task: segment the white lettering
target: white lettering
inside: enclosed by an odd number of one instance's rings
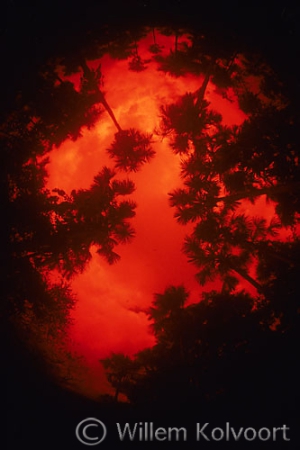
[[[223,430],[220,428],[217,427],[212,430],[212,436],[213,440],[218,441],[222,440],[224,437],[224,430]],[[220,433],[219,437],[216,437],[216,432]]]
[[[234,428],[232,427],[229,428],[229,423],[225,424],[228,425],[228,439],[226,440],[229,440],[230,436],[229,429],[230,431],[231,432],[233,436],[235,441],[238,441],[242,434],[244,429],[243,427],[240,428],[237,434],[236,433]]]
[[[249,441],[251,441],[255,439],[257,435],[257,433],[255,429],[250,427],[248,428],[246,428],[244,432],[244,438]],[[248,434],[249,430],[252,434],[252,437],[249,437]]]
[[[290,439],[286,437],[286,431],[290,429],[290,428],[285,425],[284,424],[282,428],[283,432],[283,439],[286,441],[290,441]]]
[[[126,436],[127,432],[130,440],[133,441],[135,437],[137,427],[137,423],[136,422],[132,430],[131,429],[129,423],[126,423],[124,427],[123,432],[119,423],[116,423],[120,440],[123,441]]]
[[[269,439],[270,439],[271,435],[271,431],[267,428],[263,427],[265,428],[261,428],[258,432],[258,436],[260,440],[265,441]],[[263,437],[262,435],[262,431],[263,432],[266,431],[267,433],[267,437]]]
[[[210,439],[206,436],[208,435],[205,435],[203,431],[209,424],[209,423],[204,424],[201,429],[200,427],[200,423],[197,423],[197,432],[196,437],[197,441],[199,441],[201,437],[202,436],[206,441],[210,441]]]
[[[161,441],[163,441],[167,439],[166,435],[167,433],[165,428],[159,427],[161,428],[156,429],[155,432],[155,439]],[[162,434],[164,436],[159,436]]]
[[[187,432],[186,428],[182,427],[180,428],[174,427],[172,428],[168,428],[168,439],[169,441],[173,440],[172,437],[172,432],[174,431],[176,436],[175,439],[177,441],[181,440],[180,439],[180,433],[182,430],[183,434],[183,441],[186,441],[187,439]]]

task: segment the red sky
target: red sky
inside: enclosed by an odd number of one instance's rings
[[[124,352],[130,355],[154,343],[145,313],[137,310],[150,306],[154,292],[162,293],[167,286],[183,284],[191,292],[191,302],[198,301],[201,290],[194,277],[196,270],[181,252],[182,241],[188,230],[177,224],[173,216],[174,211],[168,205],[168,192],[181,185],[179,174],[179,157],[173,154],[166,141],[162,142],[158,136],[154,136],[156,157],[136,174],[118,173],[117,178],[132,178],[137,188],[132,198],[137,202],[136,216],[132,222],[136,231],[136,238],[129,244],[117,248],[122,260],[111,267],[96,253],[83,274],[74,278],[71,285],[79,300],[73,314],[74,323],[70,331],[73,347],[86,361],[86,368],[80,388],[88,395],[94,396],[105,392],[109,388],[98,359],[109,356],[110,352]],[[145,71],[138,73],[128,70],[128,61],[118,61],[106,56],[101,61],[106,98],[123,129],[133,127],[145,132],[152,132],[159,124],[159,106],[176,100],[178,96],[198,90],[203,78],[189,75],[176,79],[156,69],[156,63],[151,62]],[[74,189],[89,187],[94,177],[104,165],[114,166],[104,150],[111,145],[116,130],[108,114],[104,112],[99,121],[92,130],[83,130],[83,136],[75,142],[67,141],[50,153],[48,189],[61,188],[68,192]],[[224,122],[229,125],[241,123],[245,116],[239,109],[236,102],[232,103],[220,96],[211,83],[207,88],[206,96],[213,108],[223,114]],[[146,59],[152,56],[147,50],[153,40],[150,35],[139,43],[139,54]],[[163,44],[167,53],[175,39],[157,35],[158,44]]]

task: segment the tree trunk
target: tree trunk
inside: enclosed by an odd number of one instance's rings
[[[136,57],[138,57],[138,48],[136,40],[134,40],[135,49]]]
[[[103,105],[110,116],[114,124],[119,132],[123,130],[122,129],[117,120],[111,108],[107,102],[102,92],[101,91],[102,98],[100,101]]]
[[[60,78],[62,77],[58,77],[60,76],[56,73],[55,74],[55,79],[57,80],[62,84],[65,82]]]
[[[263,292],[263,288],[260,283],[259,283],[249,275],[246,271],[246,270],[235,268],[237,267],[233,267],[232,270],[234,271],[243,278],[247,281],[253,286],[254,286],[259,293],[261,293]]]
[[[115,391],[114,400],[117,404],[118,401],[119,391],[119,387],[117,387]]]
[[[197,92],[197,96],[196,107],[198,107],[200,108],[202,103],[204,99],[204,97],[208,84],[210,80],[211,74],[210,70],[208,70],[206,74],[203,82],[201,87],[200,88]]]
[[[178,35],[176,31],[175,33],[175,53],[177,53],[178,49]]]
[[[156,45],[156,38],[155,33],[155,29],[153,26],[152,31],[154,45]]]
[[[230,70],[233,64],[235,59],[238,54],[238,53],[236,50],[230,58],[227,64],[227,69],[226,67],[227,72]]]
[[[229,203],[243,199],[264,195],[273,194],[277,194],[291,192],[293,188],[300,188],[300,182],[297,182],[285,185],[281,184],[260,189],[254,188],[250,190],[241,191],[231,195],[216,198],[217,203],[221,202],[221,201],[225,203]]]
[[[260,248],[260,245],[262,242],[255,243],[247,241],[245,241],[246,246],[256,253],[266,253],[272,258],[276,259],[292,266],[295,264],[293,260],[282,255],[273,250],[268,247],[266,247]]]
[[[103,93],[99,88],[94,76],[90,69],[86,63],[87,62],[83,59],[81,63],[81,66],[83,70],[83,72],[86,78],[91,84],[92,85],[94,90],[95,90],[95,99],[102,104],[110,116],[118,131],[122,131],[122,129],[117,121],[115,116],[111,108],[107,102]]]

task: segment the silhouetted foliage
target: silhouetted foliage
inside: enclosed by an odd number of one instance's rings
[[[115,390],[115,401],[122,392],[132,403],[178,409],[182,406],[192,406],[223,405],[235,407],[238,412],[245,407],[277,409],[284,405],[293,408],[293,399],[299,399],[299,370],[295,362],[295,352],[299,337],[299,240],[297,236],[299,216],[299,120],[297,114],[297,95],[292,83],[283,85],[266,65],[250,55],[244,56],[234,31],[221,41],[207,32],[191,32],[190,44],[179,40],[186,30],[174,24],[165,32],[174,37],[174,47],[167,56],[158,54],[162,49],[156,41],[154,29],[152,50],[160,69],[177,76],[189,73],[203,76],[203,81],[196,92],[188,93],[161,109],[163,135],[169,137],[172,150],[181,156],[182,186],[170,193],[170,202],[179,223],[195,225],[184,243],[184,252],[198,268],[198,281],[206,287],[209,280],[222,279],[221,291],[204,294],[200,303],[190,304],[188,293],[183,286],[170,286],[161,294],[156,294],[148,315],[156,340],[156,345],[139,352],[132,358],[116,353],[101,361]],[[0,316],[19,330],[21,338],[31,330],[36,341],[41,337],[57,350],[57,341],[66,333],[75,299],[65,279],[50,283],[48,271],[55,268],[68,277],[83,270],[90,259],[93,246],[110,264],[119,259],[114,247],[129,240],[135,235],[130,223],[135,213],[135,203],[121,198],[134,192],[134,184],[128,180],[116,180],[114,171],[103,167],[90,188],[74,190],[69,194],[60,189],[50,192],[45,189],[47,152],[67,139],[77,140],[83,127],[91,128],[105,108],[118,131],[108,152],[115,162],[117,170],[136,171],[154,156],[150,136],[134,129],[123,130],[107,101],[103,86],[101,67],[90,69],[86,61],[93,60],[108,49],[111,56],[121,59],[131,57],[129,68],[138,71],[144,70],[146,62],[138,55],[138,41],[145,31],[127,31],[123,28],[102,27],[97,36],[98,22],[94,29],[70,39],[61,39],[56,59],[24,73],[28,81],[15,86],[9,111],[1,114],[0,139],[2,152],[1,179],[4,189],[5,233],[9,256],[2,259],[7,270]],[[204,95],[210,81],[228,100],[234,91],[241,108],[248,118],[238,127],[224,127],[221,115],[212,110]],[[274,218],[268,221],[251,211],[263,197],[275,208]],[[82,71],[81,83],[78,91],[64,76]],[[251,295],[241,290],[242,278],[257,290]],[[287,79],[297,80],[296,75],[286,67]],[[287,99],[286,92],[295,94],[295,99]],[[93,44],[88,52],[89,39]]]
[[[184,154],[181,164],[184,187],[173,190],[170,194],[170,205],[175,208],[175,217],[181,224],[195,223],[193,233],[186,238],[183,249],[191,262],[201,269],[196,276],[201,285],[220,277],[223,281],[223,289],[231,291],[238,286],[238,278],[243,277],[262,294],[263,288],[259,280],[253,276],[257,262],[263,257],[263,250],[270,252],[280,238],[279,231],[286,227],[290,230],[299,222],[299,190],[298,139],[295,133],[296,118],[293,109],[289,106],[278,107],[260,104],[240,126],[229,127],[222,125],[222,117],[209,109],[209,104],[203,99],[207,83],[208,77],[195,94],[185,94],[175,103],[161,107],[161,135],[170,137],[170,145],[175,153]],[[243,202],[250,201],[255,207],[257,199],[263,196],[274,205],[276,217],[272,218],[269,227],[264,219],[250,214],[241,214]],[[284,258],[284,255],[273,252],[273,257]]]
[[[147,163],[154,157],[155,153],[151,146],[151,142],[152,136],[148,134],[144,134],[134,129],[127,130],[122,130],[115,134],[115,139],[107,151],[112,159],[113,158],[116,162],[115,167],[125,171],[131,171],[135,172],[139,170],[143,164]]]
[[[142,59],[139,55],[135,55],[129,63],[129,69],[132,71],[136,72],[140,72],[146,70],[147,66],[148,65],[146,65],[148,61]]]
[[[114,58],[122,60],[123,59],[127,59],[133,55],[138,56],[137,44],[139,40],[143,38],[147,33],[144,27],[137,28],[133,28],[129,29],[124,27],[118,27],[118,29],[112,28],[111,31],[107,28],[107,38],[111,34],[107,49],[109,54]]]
[[[159,55],[155,57],[160,69],[178,76],[188,72],[205,76],[197,92],[186,94],[161,107],[161,135],[167,138],[173,151],[181,156],[181,174],[183,185],[170,193],[170,204],[175,210],[175,217],[182,225],[193,224],[193,229],[184,241],[183,251],[197,268],[197,280],[206,288],[208,282],[220,281],[220,292],[214,291],[203,294],[200,303],[188,304],[188,293],[183,286],[170,286],[161,294],[155,294],[153,303],[147,312],[156,341],[154,346],[139,352],[130,360],[132,365],[127,371],[127,382],[121,390],[133,404],[169,409],[201,404],[204,409],[230,406],[237,411],[245,404],[254,408],[259,398],[263,409],[287,404],[286,397],[299,396],[297,384],[298,370],[292,361],[299,335],[299,292],[296,275],[299,271],[299,149],[296,110],[280,91],[281,85],[271,69],[256,57],[252,60],[250,54],[242,55],[238,44],[229,38],[223,48],[214,46],[212,37],[192,35],[191,44],[179,45],[177,28],[167,32],[175,36],[174,47],[167,56]],[[208,82],[215,84],[224,97],[229,99],[233,92],[247,117],[240,126],[225,126],[221,115],[213,111],[205,98]],[[267,218],[257,200],[271,209]],[[289,371],[293,372],[289,386]],[[251,60],[258,63],[251,67]]]
[[[162,51],[163,47],[157,43],[156,38],[155,27],[152,27],[153,44],[150,45],[149,50],[151,53],[156,54],[160,53]]]
[[[120,353],[112,353],[110,357],[104,359],[98,360],[103,366],[105,368],[108,380],[115,389],[115,393],[114,400],[118,402],[119,393],[123,392],[122,393],[126,392],[131,382],[131,375],[134,373],[136,364],[127,356]]]
[[[197,274],[197,278],[200,284],[204,285],[207,280],[212,281],[219,275],[223,281],[223,290],[231,290],[237,287],[238,281],[237,275],[245,280],[257,289],[258,292],[263,293],[263,287],[258,279],[250,275],[250,271],[255,272],[255,267],[256,263],[264,258],[265,254],[271,253],[273,258],[284,258],[284,253],[278,253],[272,249],[276,243],[274,240],[277,236],[280,225],[279,221],[274,220],[268,225],[265,219],[257,217],[248,217],[243,214],[229,214],[223,211],[222,213],[215,212],[203,219],[195,226],[194,231],[191,236],[186,238],[184,245],[184,251],[192,262],[201,269]]]
[[[53,361],[53,368],[63,365],[59,358],[69,358],[63,347],[70,321],[70,312],[76,301],[65,279],[83,270],[90,259],[92,247],[111,264],[120,259],[114,248],[119,244],[127,242],[135,235],[129,220],[135,215],[135,204],[128,197],[136,188],[130,180],[117,180],[112,169],[104,168],[99,172],[90,188],[74,190],[69,194],[58,188],[50,192],[46,188],[48,153],[54,146],[58,147],[66,139],[76,140],[81,134],[82,127],[91,128],[101,114],[100,103],[113,115],[99,87],[102,83],[101,66],[93,71],[87,67],[81,51],[77,57],[70,55],[63,59],[54,59],[42,64],[29,82],[27,87],[16,93],[13,109],[6,114],[0,128],[0,138],[2,153],[1,182],[3,186],[3,205],[6,211],[5,231],[6,251],[5,263],[7,268],[1,306],[1,318],[9,335],[15,332],[23,336],[24,346],[36,346],[36,359],[39,352],[45,360],[42,364],[46,370],[46,361]],[[80,67],[84,70],[78,91],[70,81],[64,79],[66,71],[75,73]],[[53,269],[58,270],[63,277],[59,282],[50,281],[52,275],[57,278]],[[64,74],[58,64],[62,61],[68,65]],[[52,341],[53,349],[49,349]]]
[[[84,61],[82,65],[84,71],[83,86],[89,93],[94,92],[96,101],[101,102],[109,114],[118,131],[115,135],[115,139],[110,148],[107,150],[110,156],[116,160],[116,168],[122,169],[125,171],[138,171],[142,165],[147,162],[156,154],[150,145],[152,136],[148,134],[144,134],[135,129],[123,130],[117,120],[112,110],[108,104],[103,93],[99,87],[99,80],[101,77],[101,73],[100,69],[95,71],[90,69]]]
[[[188,93],[181,97],[176,104],[167,105],[161,107],[161,134],[164,136],[170,136],[170,145],[175,153],[189,153],[192,145],[201,144],[201,139],[208,138],[209,134],[208,130],[219,125],[221,121],[221,115],[208,109],[209,103],[204,100],[201,102],[201,106],[198,105],[198,92],[194,93]]]
[[[163,294],[155,294],[153,305],[148,312],[157,343],[152,347],[138,352],[129,364],[122,364],[122,378],[127,381],[120,385],[120,392],[126,395],[133,404],[163,408],[180,408],[184,405],[192,406],[201,403],[202,407],[222,406],[230,404],[233,410],[245,404],[249,405],[261,397],[262,408],[267,408],[269,403],[274,405],[274,390],[276,386],[272,381],[274,370],[280,370],[278,354],[288,360],[292,356],[294,345],[287,351],[286,345],[294,339],[298,321],[290,315],[288,319],[291,334],[287,337],[280,328],[273,328],[274,314],[271,300],[263,302],[243,292],[236,294],[210,292],[205,294],[199,303],[186,305],[188,294],[183,287],[170,286]],[[276,402],[283,403],[286,392],[281,393],[276,389]],[[102,361],[107,371],[110,367],[111,358]],[[119,358],[127,362],[127,357],[119,355]],[[286,375],[281,371],[282,381]]]
[[[139,72],[146,70],[147,66],[146,64],[150,62],[151,60],[143,60],[139,54],[138,49],[137,36],[136,34],[134,41],[135,47],[135,51],[133,56],[128,65],[130,71]]]

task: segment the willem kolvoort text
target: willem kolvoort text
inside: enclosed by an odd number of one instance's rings
[[[241,440],[250,441],[258,440],[261,441],[290,441],[289,434],[290,428],[285,425],[278,427],[263,427],[259,428],[247,427],[241,427],[239,428],[231,426],[228,421],[221,427],[213,427],[208,423],[196,423],[195,426],[194,436],[189,436],[189,440],[202,441],[243,441]],[[184,427],[161,427],[155,426],[153,422],[138,422],[133,424],[126,423],[124,426],[116,422],[119,437],[121,441],[127,440],[134,441],[188,441],[188,430]]]

